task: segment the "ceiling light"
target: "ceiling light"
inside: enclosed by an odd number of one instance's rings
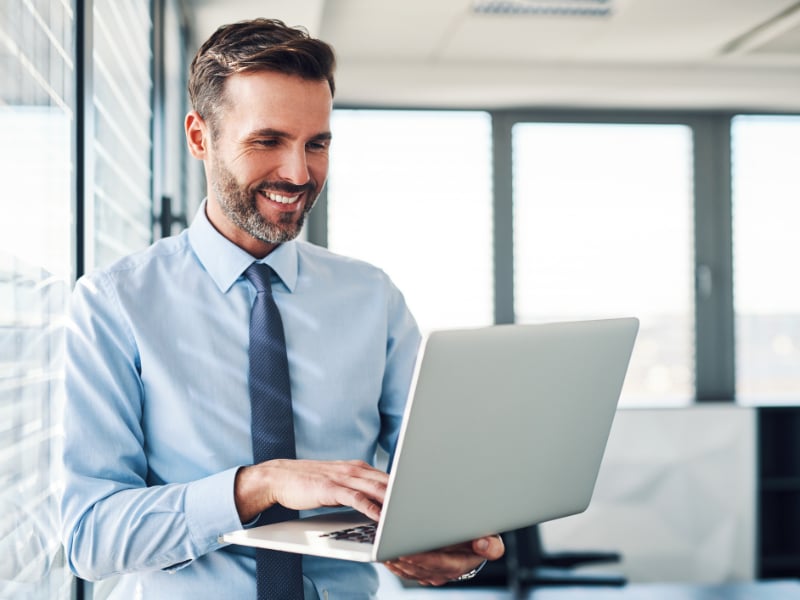
[[[591,16],[595,17],[608,16],[611,12],[611,0],[473,0],[472,9],[473,13],[484,14],[513,15],[515,14],[557,16]]]

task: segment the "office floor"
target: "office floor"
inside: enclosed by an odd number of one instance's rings
[[[785,581],[766,581],[716,585],[670,584],[633,584],[620,588],[541,588],[528,592],[520,597],[525,600],[800,600],[800,580]],[[504,589],[463,589],[405,588],[393,574],[380,567],[381,587],[379,593],[380,600],[513,600],[513,593]]]

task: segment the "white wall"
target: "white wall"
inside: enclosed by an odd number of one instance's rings
[[[756,411],[734,406],[713,405],[673,409],[635,409],[619,411],[615,420],[591,505],[585,513],[542,525],[543,540],[547,551],[590,549],[620,551],[624,562],[595,570],[622,572],[633,582],[682,581],[709,583],[753,579],[755,571]]]

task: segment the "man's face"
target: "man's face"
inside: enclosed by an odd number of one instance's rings
[[[332,97],[327,81],[312,81],[276,72],[256,72],[230,76],[225,85],[226,100],[216,123],[216,135],[212,141],[209,135],[209,150],[206,156],[206,172],[208,183],[208,216],[214,226],[230,239],[254,255],[266,254],[279,244],[297,236],[327,177]]]

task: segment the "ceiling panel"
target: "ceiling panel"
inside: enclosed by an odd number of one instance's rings
[[[344,59],[360,59],[366,57],[391,61],[408,60],[430,60],[435,58],[444,37],[463,17],[467,16],[469,3],[464,0],[405,0],[394,2],[383,0],[329,0],[326,5],[322,33],[322,37],[336,48],[337,55]]]
[[[792,0],[677,0],[616,0],[611,14],[607,17],[527,15],[474,15],[462,20],[450,36],[442,57],[449,60],[540,61],[628,62],[682,63],[713,60],[727,44],[757,24],[767,21],[796,2]]]
[[[800,24],[758,46],[751,51],[755,54],[782,56],[800,56]]]
[[[591,46],[604,30],[614,26],[618,17],[571,17],[540,15],[480,15],[465,17],[449,35],[439,58],[452,61],[531,62],[572,60],[586,48]]]
[[[260,17],[280,19],[290,25],[302,25],[314,36],[320,35],[322,16],[326,0],[188,0],[195,28],[195,39],[197,47],[221,25],[247,19]]]
[[[333,44],[338,58],[337,101],[352,105],[486,107],[523,106],[555,107],[684,108],[739,110],[800,110],[800,0],[614,0],[610,17],[581,17],[477,15],[471,11],[472,0],[189,0],[196,21],[198,44],[219,24],[255,16],[275,16],[291,24],[304,24],[312,33]]]

